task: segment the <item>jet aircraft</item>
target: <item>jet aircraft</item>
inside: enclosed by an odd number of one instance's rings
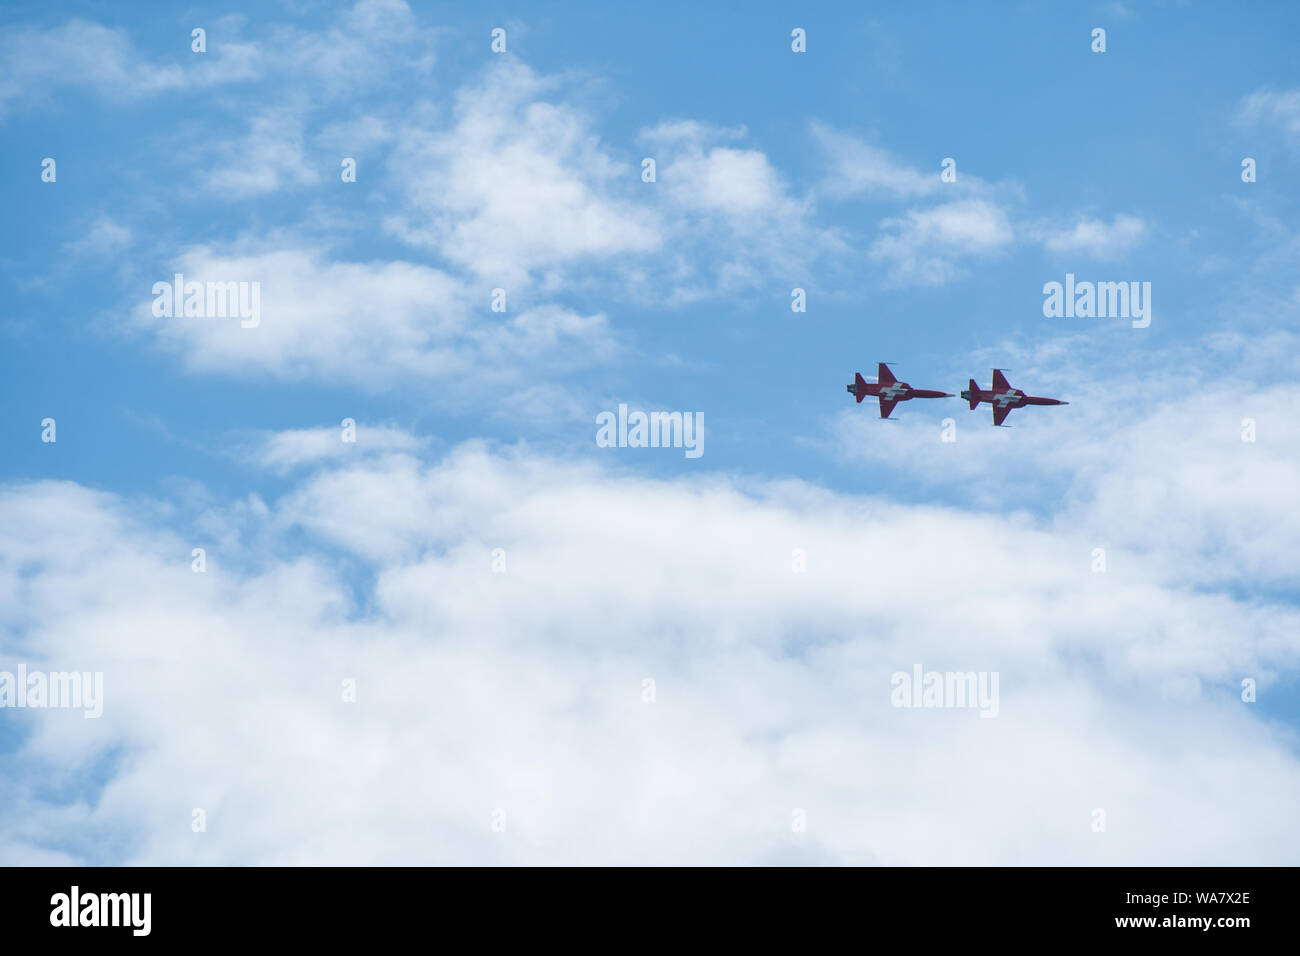
[[[1065,405],[1069,402],[1050,398],[1030,396],[1009,385],[1001,369],[993,369],[991,391],[982,391],[973,378],[969,380],[969,388],[960,392],[960,397],[969,401],[969,409],[973,410],[983,401],[991,404],[993,412],[993,424],[1000,427],[1011,410],[1029,405]]]
[[[881,419],[888,418],[897,403],[915,398],[929,398],[952,397],[952,394],[940,391],[914,388],[907,383],[898,381],[884,362],[878,364],[877,383],[866,382],[860,373],[855,373],[855,383],[847,386],[847,391],[855,396],[857,402],[861,403],[866,396],[878,397],[880,415]]]

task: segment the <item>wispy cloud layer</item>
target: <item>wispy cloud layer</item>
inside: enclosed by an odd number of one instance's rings
[[[1300,852],[1291,822],[1300,773],[1286,738],[1239,701],[1239,680],[1295,667],[1300,629],[1294,610],[1186,592],[1150,561],[1092,574],[1089,537],[987,515],[840,496],[810,486],[646,481],[520,452],[491,453],[471,444],[433,462],[405,455],[327,465],[259,516],[231,509],[227,519],[246,541],[263,542],[254,525],[308,544],[292,558],[147,528],[114,497],[55,482],[9,488],[0,498],[0,579],[7,657],[105,672],[105,708],[98,722],[54,712],[23,712],[15,796],[4,809],[11,861],[38,860],[52,844],[85,861],[157,863],[490,862],[1295,863]],[[971,709],[918,711],[891,706],[891,675],[917,664],[940,670],[999,672],[999,715],[990,721]],[[78,776],[100,751],[118,752],[102,783],[61,799],[37,781]],[[364,595],[343,586],[337,549],[372,568]],[[863,541],[890,557],[863,576]],[[191,571],[190,548],[210,544],[206,573]],[[1132,735],[1132,726],[1179,726],[1181,734]],[[206,810],[207,832],[190,831],[191,808]],[[1090,829],[1096,807],[1113,822],[1105,834]],[[126,831],[133,841],[98,841],[96,834]],[[807,832],[791,832],[795,812],[806,814]],[[1012,586],[1014,608],[995,596]]]

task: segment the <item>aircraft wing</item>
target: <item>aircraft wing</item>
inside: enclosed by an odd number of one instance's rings
[[[1000,369],[994,369],[992,377],[992,391],[997,392],[1011,391],[1011,387]]]
[[[898,400],[890,400],[882,396],[879,400],[880,414],[880,418],[888,418],[890,414],[898,402]]]
[[[995,403],[993,405],[993,425],[1000,426],[1008,415],[1011,410],[1011,405],[1006,405],[1002,406]]]

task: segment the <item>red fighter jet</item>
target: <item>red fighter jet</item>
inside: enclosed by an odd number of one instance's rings
[[[952,397],[951,393],[934,390],[918,389],[912,387],[907,383],[898,381],[884,362],[878,364],[878,375],[876,384],[865,381],[860,373],[855,373],[855,383],[847,386],[847,391],[855,396],[859,404],[868,396],[875,396],[879,398],[880,418],[888,418],[897,403],[915,398],[929,398]]]
[[[990,403],[993,410],[993,424],[1000,427],[1011,410],[1029,405],[1065,405],[1069,402],[1050,398],[1030,396],[1009,385],[1001,370],[993,369],[991,391],[984,391],[979,388],[974,379],[969,379],[969,389],[961,391],[960,396],[969,401],[969,407],[972,411],[982,402]]]

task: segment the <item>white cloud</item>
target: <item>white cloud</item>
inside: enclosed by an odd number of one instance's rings
[[[547,102],[542,97],[557,90],[558,80],[539,77],[523,64],[511,61],[493,64],[483,84],[462,88],[456,96],[455,121],[449,130],[419,124],[414,120],[400,133],[389,168],[404,187],[412,213],[392,214],[386,222],[405,241],[434,248],[449,261],[502,287],[525,283],[536,270],[576,262],[603,261],[657,250],[663,240],[655,217],[625,197],[640,176],[630,160],[613,158],[594,135],[585,116],[569,106]]]
[[[723,142],[743,139],[748,133],[747,128],[743,126],[731,128],[723,127],[697,120],[681,119],[663,121],[642,131],[638,138],[646,142],[658,145],[676,145],[680,144],[695,145],[707,142]]]
[[[373,426],[353,421],[354,440],[345,442],[343,425],[259,433],[253,441],[244,441],[238,456],[258,467],[284,474],[298,467],[330,461],[358,460],[363,457],[396,453],[410,453],[418,451],[428,444],[428,440],[392,426]]]
[[[1110,223],[1085,216],[1080,218],[1070,227],[1061,229],[1042,224],[1029,230],[1032,237],[1043,243],[1048,250],[1057,253],[1076,253],[1098,259],[1111,259],[1123,256],[1141,244],[1148,234],[1148,227],[1142,219],[1128,214],[1116,214]]]
[[[896,283],[942,284],[962,274],[964,262],[972,258],[986,257],[1000,252],[1013,242],[1013,230],[1005,212],[993,202],[982,199],[964,199],[925,209],[911,209],[901,217],[886,219],[881,223],[882,235],[870,246],[869,257],[885,264],[890,270],[889,281]]]
[[[403,241],[435,251],[455,266],[502,287],[551,291],[595,285],[623,299],[679,303],[752,289],[777,274],[802,275],[814,258],[844,254],[844,244],[834,232],[817,226],[811,201],[795,197],[763,151],[737,144],[746,134],[690,120],[666,121],[639,134],[657,163],[655,183],[641,181],[641,155],[601,143],[586,112],[560,96],[580,97],[567,79],[541,76],[516,61],[493,64],[483,82],[459,89],[450,125],[437,113],[416,112],[398,134],[388,169],[403,186],[409,210],[387,216],[385,225]]]
[[[597,289],[630,301],[680,304],[805,279],[812,265],[842,263],[849,249],[835,230],[818,226],[811,196],[796,196],[763,150],[743,144],[745,129],[724,129],[694,120],[666,121],[640,134],[658,155],[660,181],[651,185],[640,180],[642,150],[603,142],[584,104],[588,88],[570,76],[542,76],[514,58],[492,58],[481,78],[453,89],[450,110],[412,94],[408,78],[432,67],[431,36],[401,0],[365,0],[340,15],[341,23],[315,31],[275,24],[258,28],[261,47],[238,39],[243,26],[237,18],[215,22],[209,33],[210,52],[154,68],[124,33],[84,22],[31,39],[51,63],[76,62],[63,51],[70,44],[110,52],[85,70],[52,67],[48,86],[77,85],[99,75],[120,98],[135,99],[235,80],[261,80],[258,108],[239,112],[239,131],[194,127],[191,137],[208,145],[183,154],[208,195],[241,199],[327,184],[337,176],[339,156],[365,156],[358,188],[387,231],[475,283],[552,296],[560,290]],[[355,118],[321,106],[393,81],[398,74],[407,78],[390,106]],[[317,192],[309,214],[320,219],[330,198]],[[19,85],[36,81],[19,68]]]
[[[1242,122],[1251,125],[1264,125],[1273,126],[1290,135],[1300,134],[1300,89],[1279,91],[1263,88],[1248,95],[1242,100],[1239,117]]]
[[[45,858],[53,847],[85,860],[140,863],[928,863],[1295,864],[1300,856],[1293,820],[1300,773],[1289,739],[1237,699],[1240,676],[1258,676],[1264,693],[1300,659],[1300,618],[1293,609],[1182,589],[1167,568],[1143,562],[1105,576],[1088,571],[1089,535],[1077,527],[838,495],[797,483],[753,484],[724,477],[654,482],[531,455],[468,445],[429,465],[403,454],[318,471],[264,514],[226,513],[243,538],[210,550],[207,574],[190,572],[194,532],[171,533],[115,497],[56,482],[10,487],[0,494],[0,615],[4,662],[105,671],[104,717],[32,709],[10,714],[31,735],[10,759],[15,800],[1,809],[12,863]],[[917,663],[931,670],[996,670],[1000,675],[999,717],[982,720],[974,710],[909,710],[890,707],[890,676]],[[345,586],[337,550],[369,565],[375,583],[357,594]],[[103,787],[83,782],[88,763],[114,751]],[[83,796],[67,799],[49,780],[82,780]],[[190,832],[191,808],[207,810],[207,833]],[[808,812],[808,833],[791,833],[792,809]],[[794,547],[807,551],[807,573],[791,573]],[[340,701],[343,679],[357,680],[357,703]],[[1095,807],[1108,812],[1107,833],[1090,831]],[[492,548],[504,548],[506,573],[492,573]],[[656,703],[642,703],[644,678],[654,679]],[[506,812],[506,832],[491,831],[495,809]]]
[[[83,88],[110,102],[130,102],[173,92],[198,90],[282,76],[297,80],[310,76],[309,92],[314,99],[333,99],[392,80],[395,75],[427,74],[433,66],[432,32],[419,26],[408,4],[399,0],[363,0],[335,15],[339,23],[321,30],[305,30],[291,25],[273,24],[259,28],[264,44],[242,40],[242,17],[218,17],[205,23],[207,52],[191,52],[188,31],[178,36],[181,53],[163,58],[138,49],[125,31],[76,18],[56,28],[16,28],[0,38],[0,116],[20,105],[28,107],[45,102],[51,92],[63,88]]]
[[[65,255],[74,260],[88,259],[99,260],[115,255],[131,245],[133,236],[130,228],[108,216],[97,217],[83,235],[77,239],[64,243],[62,250]]]
[[[1023,198],[1023,191],[1014,183],[992,185],[959,169],[955,182],[942,182],[938,160],[932,172],[923,172],[899,162],[884,149],[819,122],[812,123],[812,133],[830,164],[819,189],[830,197],[902,202],[944,196],[948,201],[934,206],[913,208],[881,222],[883,234],[869,247],[867,255],[890,266],[889,284],[941,285],[965,274],[965,259],[987,255],[1010,246],[1017,238],[1032,239],[1059,253],[1079,253],[1100,259],[1122,256],[1140,244],[1148,234],[1147,224],[1137,217],[1119,213],[1110,223],[1083,215],[1065,229],[1042,223],[1013,227],[1006,210],[1009,202]]]
[[[705,154],[687,155],[668,166],[672,177],[665,184],[676,201],[687,207],[742,218],[777,210],[785,202],[784,188],[766,156],[760,151],[718,147]]]
[[[1279,384],[1255,383],[1251,378],[1268,368],[1253,353],[1234,354],[1234,343],[1210,339],[1164,355],[1126,345],[1137,334],[1121,322],[1109,331],[1074,335],[1041,348],[1015,350],[1002,345],[946,375],[910,376],[915,385],[958,392],[969,374],[987,388],[989,366],[1015,366],[1009,381],[1030,394],[1068,399],[1070,406],[1027,408],[1011,412],[1009,431],[992,427],[987,403],[972,412],[961,399],[910,402],[895,411],[899,424],[881,427],[872,408],[855,406],[838,413],[831,426],[832,447],[847,460],[887,468],[932,488],[944,488],[979,509],[1003,510],[1013,505],[1057,513],[1061,522],[1087,531],[1095,545],[1112,549],[1112,559],[1166,582],[1170,587],[1285,587],[1295,585],[1295,554],[1300,547],[1300,517],[1288,502],[1300,473],[1300,451],[1289,439],[1288,422],[1300,417],[1300,389],[1292,385],[1296,362],[1285,340],[1259,344],[1291,357],[1272,369]],[[942,419],[955,419],[956,442],[940,441]],[[1255,441],[1243,441],[1247,418],[1253,423]]]
[[[506,313],[492,313],[489,287],[477,289],[440,270],[408,262],[346,262],[331,259],[325,251],[295,244],[293,238],[282,235],[235,244],[240,251],[198,245],[183,252],[157,281],[169,283],[174,272],[183,274],[187,282],[259,282],[261,324],[245,329],[239,319],[154,317],[152,298],[136,305],[133,328],[156,336],[162,346],[181,353],[192,370],[243,377],[268,377],[289,380],[314,378],[381,389],[413,380],[459,383],[452,398],[479,398],[525,375],[570,369],[609,359],[618,347],[603,315],[583,316],[553,305],[529,306],[515,302]]]
[[[45,102],[51,92],[61,88],[85,87],[104,99],[129,101],[175,91],[203,88],[253,79],[258,75],[256,46],[235,41],[216,43],[208,54],[190,54],[187,36],[183,38],[186,59],[154,60],[135,48],[125,32],[76,18],[56,28],[10,29],[0,41],[0,115],[19,105],[30,107]]]
[[[313,93],[328,98],[348,95],[383,82],[410,82],[411,78],[428,75],[434,64],[433,45],[436,33],[419,22],[408,4],[400,0],[360,0],[355,5],[329,17],[339,22],[319,30],[305,30],[292,25],[271,28],[268,49],[275,51],[273,67],[289,77],[311,76]]]
[[[214,149],[207,150],[207,155],[217,155],[221,164],[207,171],[207,184],[209,189],[222,195],[238,198],[261,195],[288,186],[311,186],[321,182],[320,172],[313,166],[304,153],[302,119],[292,111],[285,109],[267,109],[250,118],[247,134],[233,141],[221,143]]]
[[[657,163],[657,183],[647,186],[652,202],[663,217],[665,234],[671,238],[654,273],[632,284],[670,289],[669,300],[680,303],[760,287],[773,281],[807,283],[811,264],[823,259],[835,265],[849,250],[838,232],[818,225],[812,199],[796,196],[762,150],[738,146],[746,130],[720,128],[692,120],[666,121],[639,134]]]
[[[868,198],[903,200],[932,195],[941,188],[953,191],[975,185],[979,182],[961,172],[954,184],[941,183],[937,158],[932,172],[923,173],[900,163],[885,150],[819,122],[811,124],[811,132],[828,160],[829,168],[821,187],[829,195],[839,197],[862,196]]]

